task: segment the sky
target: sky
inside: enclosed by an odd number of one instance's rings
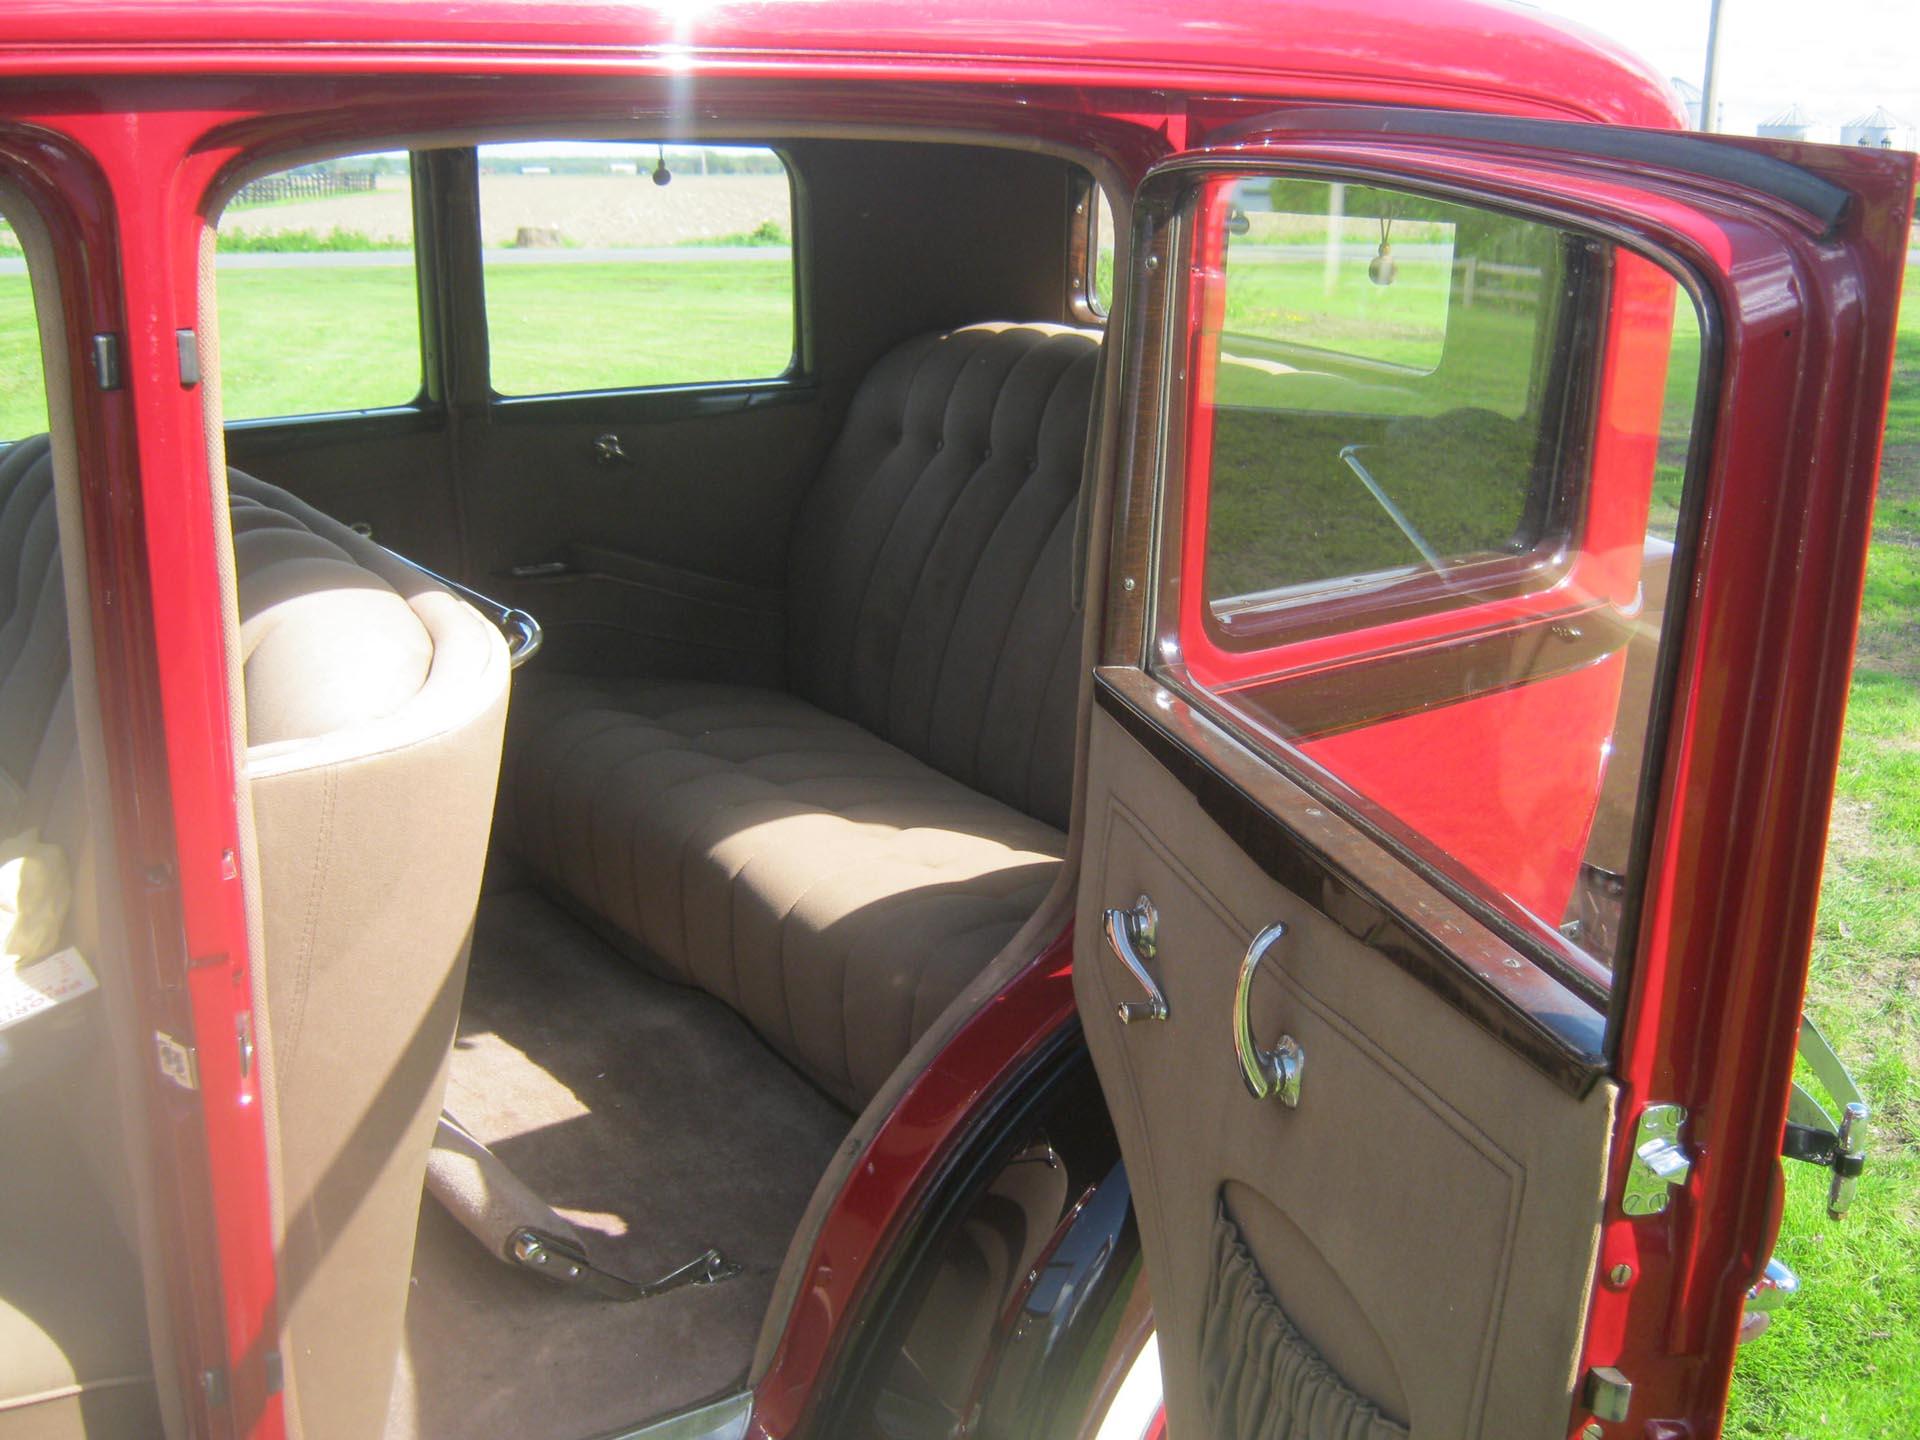
[[[1837,142],[1839,125],[1882,105],[1909,125],[1920,126],[1920,0],[1722,0],[1722,37],[1719,68],[1724,130],[1752,134],[1756,123],[1798,102],[1819,127],[1808,138]],[[1704,70],[1710,0],[1534,0],[1533,8],[1577,21],[1633,49],[1665,73],[1700,85]]]

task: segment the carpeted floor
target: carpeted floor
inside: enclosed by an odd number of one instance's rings
[[[597,1262],[628,1277],[653,1278],[714,1245],[745,1270],[727,1281],[624,1304],[559,1287],[493,1259],[430,1198],[423,1202],[408,1317],[408,1348],[396,1386],[388,1440],[524,1440],[528,1435],[575,1440],[675,1410],[727,1389],[744,1377],[777,1269],[818,1178],[851,1120],[764,1046],[731,1011],[706,995],[652,979],[539,894],[525,889],[488,895],[482,900],[446,1108],[584,1234]]]

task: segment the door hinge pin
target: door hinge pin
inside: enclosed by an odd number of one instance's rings
[[[124,383],[121,366],[120,336],[116,333],[102,332],[91,336],[91,361],[97,388],[104,392],[120,391]]]

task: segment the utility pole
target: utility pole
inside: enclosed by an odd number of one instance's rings
[[[1700,128],[1702,132],[1713,132],[1717,127],[1718,87],[1718,68],[1722,12],[1722,0],[1709,0],[1710,8],[1704,79],[1702,91]]]

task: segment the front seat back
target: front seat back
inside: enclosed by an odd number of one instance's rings
[[[302,1434],[329,1439],[379,1435],[403,1333],[417,1211],[455,1030],[499,767],[510,668],[504,640],[486,620],[420,571],[284,492],[236,472],[229,477],[248,734],[246,761],[258,857],[273,1103],[268,1117],[280,1164],[282,1349],[291,1415]]]

